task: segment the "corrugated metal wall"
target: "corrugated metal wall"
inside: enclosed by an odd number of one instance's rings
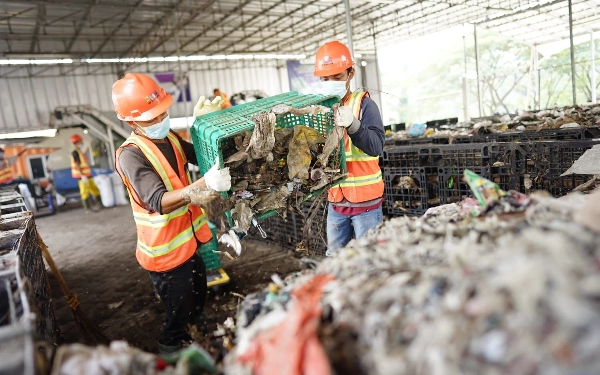
[[[0,134],[48,128],[49,114],[58,106],[89,104],[105,112],[112,112],[111,89],[113,84],[123,72],[119,72],[117,65],[98,66],[90,65],[84,66],[67,65],[47,67],[41,66],[10,67],[4,66],[0,67]],[[192,103],[175,103],[170,112],[173,117],[189,116],[200,95],[211,96],[213,88],[217,87],[229,95],[245,90],[261,90],[272,96],[290,90],[284,61],[264,61],[218,61],[194,63],[146,64],[137,66],[129,71],[146,73],[150,72],[155,73],[183,71],[189,74]]]

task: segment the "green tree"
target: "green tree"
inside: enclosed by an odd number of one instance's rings
[[[545,58],[540,61],[540,85],[541,97],[540,108],[547,108],[572,104],[571,62],[570,55],[570,49],[566,49],[556,54]],[[591,94],[591,56],[590,43],[588,42],[574,46],[576,95],[578,104],[592,101]],[[600,59],[596,58],[596,75],[600,78]],[[600,40],[595,40],[595,48],[598,52],[600,48]],[[600,88],[600,82],[597,77],[596,88]]]
[[[465,74],[465,57],[463,39],[458,37],[455,42],[440,50],[434,61],[424,61],[421,70],[409,76],[398,74],[398,70],[382,72],[385,91],[407,98],[407,106],[399,106],[397,98],[383,95],[386,101],[386,108],[393,108],[395,114],[389,117],[397,118],[401,121],[422,121],[454,117],[462,117],[462,79]],[[505,113],[528,107],[528,74],[530,70],[531,48],[525,45],[482,30],[478,32],[480,56],[479,62],[480,70],[480,88],[483,106],[482,115],[491,115],[497,112]],[[466,36],[467,58],[466,62],[469,81],[470,117],[478,116],[477,86],[474,44],[472,36]],[[407,58],[419,58],[409,51],[405,51]]]

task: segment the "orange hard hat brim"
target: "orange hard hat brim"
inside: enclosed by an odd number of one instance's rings
[[[169,93],[165,92],[165,97],[154,107],[138,116],[124,116],[124,117],[117,115],[118,118],[123,121],[148,121],[152,120],[160,115],[166,111],[171,106],[173,102],[173,98]]]
[[[314,75],[318,77],[325,77],[335,75],[343,72],[354,65],[350,64],[347,66],[333,66],[326,68],[317,69],[314,71]]]

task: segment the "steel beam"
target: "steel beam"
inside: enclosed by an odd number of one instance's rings
[[[269,51],[275,51],[282,50],[281,44],[286,43],[289,50],[295,50],[294,46],[297,44],[309,44],[303,42],[310,41],[310,44],[317,44],[316,40],[321,39],[321,35],[337,27],[342,27],[345,23],[345,18],[344,20],[325,24],[317,28],[307,26],[301,31],[296,33],[296,36],[292,42],[288,40],[276,43],[270,43],[270,47]],[[377,5],[367,9],[365,12],[355,12],[354,17],[355,17],[370,13],[368,12],[375,9],[381,9],[390,5]],[[292,30],[295,26],[306,24],[305,20],[301,20],[289,26]],[[269,38],[265,38],[259,42],[250,45],[250,47],[264,42],[273,37],[271,35]],[[369,4],[363,2],[362,7],[365,7]],[[303,39],[303,35],[310,35],[311,37],[307,37]],[[338,3],[337,5],[342,5],[342,3]]]
[[[40,4],[39,6],[38,4],[38,12],[36,21],[36,25],[33,34],[34,34],[32,40],[31,38],[30,52],[33,54],[36,43],[39,43],[39,33],[45,18],[44,16],[45,10],[45,6],[44,4]],[[38,46],[38,51],[39,49],[39,44]]]
[[[248,39],[252,34],[250,34],[229,44],[222,48],[222,50],[226,51],[230,48]],[[279,1],[274,4],[266,9],[262,10],[261,14],[264,16],[268,16],[268,12],[285,3],[285,1]],[[242,23],[233,30],[233,32],[243,29],[253,22],[257,20],[258,17]],[[198,49],[198,51],[203,51],[208,48],[215,44],[214,40],[213,42],[206,44]],[[311,4],[320,0],[313,0],[307,4]]]
[[[113,29],[111,33],[107,36],[106,37],[99,47],[93,52],[92,57],[92,58],[97,56],[108,42],[113,40],[115,35],[121,28],[125,22],[127,22],[135,10],[135,6],[133,9],[129,10],[124,19],[120,22],[118,26]],[[138,6],[142,4],[143,0],[139,0],[136,2],[136,6]]]
[[[186,42],[179,47],[184,48],[198,38],[205,36],[207,32],[213,30],[220,25],[230,17],[235,14],[241,9],[248,4],[253,2],[253,0],[245,0],[237,6],[229,13],[225,14],[219,21],[215,22],[206,28],[201,32],[195,35]],[[164,43],[164,42],[160,44],[162,45]]]
[[[91,12],[95,4],[97,4],[99,0],[92,0],[88,6],[87,10],[86,10],[82,19],[80,19],[78,24],[76,27],[75,31],[66,48],[66,53],[70,53],[71,50],[80,33],[91,14]]]
[[[170,32],[162,37],[157,44],[148,51],[144,51],[144,55],[147,55],[159,47],[171,38],[182,29],[189,24],[206,10],[210,8],[217,0],[209,0],[204,6],[196,8],[187,19],[187,20],[180,23]],[[146,35],[136,40],[123,55],[124,57],[129,55],[136,47],[136,46],[144,44],[157,34],[151,33],[151,30],[159,30],[163,27],[165,22],[168,21],[171,14],[183,4],[184,0],[180,0],[175,6],[171,13],[165,13],[156,23],[152,24]]]

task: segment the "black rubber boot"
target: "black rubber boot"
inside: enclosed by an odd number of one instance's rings
[[[90,209],[94,212],[98,212],[100,210],[100,206],[98,202],[96,200],[94,196],[90,195],[87,199],[87,204]]]
[[[88,203],[89,198],[85,199],[82,199],[82,204],[86,212],[90,212],[90,209]]]

